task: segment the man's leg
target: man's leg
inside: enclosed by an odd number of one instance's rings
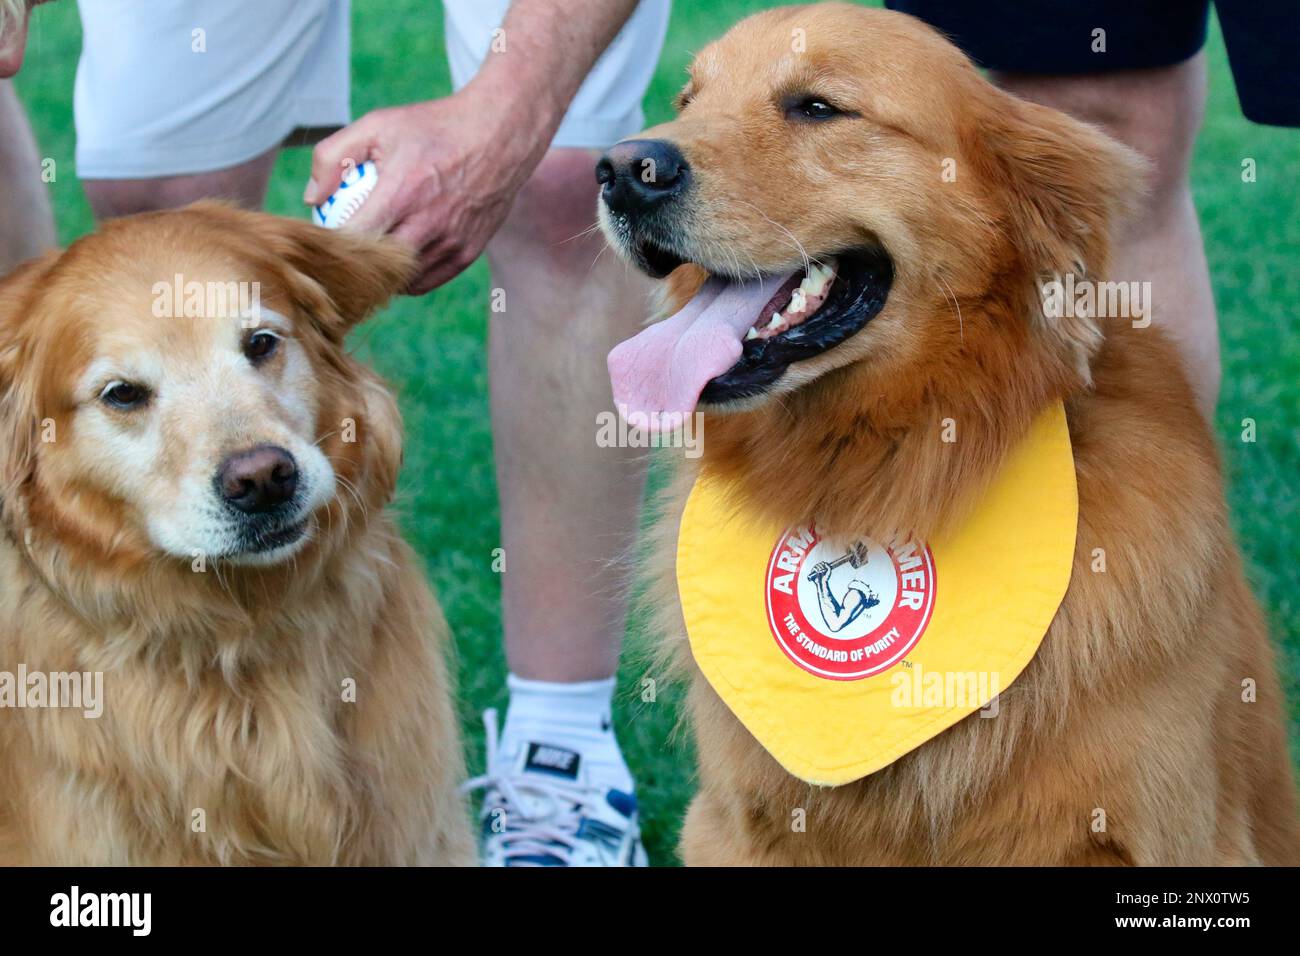
[[[641,106],[666,35],[670,0],[642,0],[576,93],[548,152],[514,201],[510,215],[487,247],[494,289],[489,324],[490,391],[505,568],[503,579],[503,625],[510,699],[499,741],[490,720],[483,812],[485,865],[644,865],[632,779],[612,730],[611,707],[619,653],[626,621],[632,561],[645,475],[645,451],[597,447],[598,414],[614,410],[604,357],[613,346],[634,334],[648,314],[651,283],[616,259],[595,227],[597,193],[594,170],[599,150],[643,128]],[[503,20],[510,0],[444,0],[448,59],[455,88],[468,84],[489,52],[486,39]]]
[[[1190,157],[1205,108],[1206,66],[1203,52],[1176,66],[1079,76],[1053,76],[995,73],[993,79],[1012,93],[1063,111],[1099,126],[1146,157],[1153,167],[1148,196],[1113,252],[1111,278],[1115,280],[1151,281],[1151,320],[1174,338],[1186,366],[1205,418],[1212,421],[1221,377],[1217,320],[1202,238],[1189,184]]]
[[[0,191],[0,275],[4,275],[22,261],[35,257],[56,244],[55,230],[47,191],[41,175],[41,159],[26,115],[10,80],[0,80],[0,168],[4,174],[5,185]]]
[[[491,313],[489,331],[490,390],[504,553],[503,615],[510,701],[499,747],[488,759],[544,788],[558,776],[587,787],[594,801],[582,813],[596,818],[577,849],[552,858],[582,865],[625,865],[645,860],[628,820],[634,819],[633,780],[614,735],[610,712],[619,652],[626,621],[632,554],[645,478],[645,452],[596,446],[597,414],[614,406],[603,356],[617,343],[633,334],[647,313],[649,282],[614,258],[595,229],[594,151],[553,148],[517,197],[510,215],[487,249],[494,287],[504,293],[504,311]],[[528,824],[484,846],[484,861],[490,865],[510,864]],[[530,815],[541,810],[512,807],[506,813]],[[612,833],[608,846],[595,837]]]
[[[503,543],[508,567],[503,579],[503,613],[507,659],[513,675],[539,681],[576,682],[609,678],[615,673],[626,616],[629,584],[626,573],[636,531],[645,475],[644,451],[596,447],[597,414],[614,407],[603,356],[616,344],[634,333],[647,315],[649,281],[628,269],[607,250],[595,225],[594,151],[556,148],[548,154],[517,198],[509,218],[487,248],[494,286],[504,291],[505,311],[490,316],[490,384]]]
[[[249,161],[230,168],[197,174],[137,179],[87,179],[82,182],[97,220],[141,212],[177,207],[205,198],[227,199],[251,209],[261,208],[278,151],[275,147]]]
[[[490,384],[503,543],[508,568],[503,580],[503,613],[507,659],[512,673],[535,680],[571,682],[608,678],[615,673],[627,608],[626,566],[635,534],[645,475],[644,451],[596,447],[597,414],[614,408],[603,355],[636,331],[647,315],[649,283],[615,258],[592,227],[595,221],[595,152],[557,148],[549,152],[515,202],[511,214],[487,248],[494,286],[504,291],[505,310],[490,316]]]

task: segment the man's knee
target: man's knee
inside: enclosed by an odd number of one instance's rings
[[[1021,97],[1050,106],[1097,126],[1143,155],[1151,165],[1148,205],[1156,209],[1186,190],[1190,158],[1205,109],[1206,73],[1204,54],[1199,54],[1184,62],[1170,67],[1076,76],[1051,76],[1016,74],[994,74],[996,83]]]
[[[564,148],[549,151],[517,195],[510,213],[493,244],[508,247],[513,253],[546,258],[561,268],[573,264],[588,268],[603,246],[603,237],[596,228],[596,203],[598,192],[594,171],[597,155],[594,150]]]
[[[156,180],[83,180],[83,188],[97,220],[103,220],[166,208],[175,204],[168,201]]]
[[[86,179],[83,184],[96,218],[100,220],[138,213],[179,207],[203,199],[223,199],[252,209],[261,208],[278,151],[273,149],[236,166],[202,173],[145,179]]]

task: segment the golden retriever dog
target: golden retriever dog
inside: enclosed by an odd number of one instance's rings
[[[615,400],[639,416],[703,412],[703,457],[686,463],[669,493],[652,561],[663,633],[690,680],[689,711],[698,745],[699,787],[684,824],[681,849],[686,864],[1032,864],[1295,864],[1300,856],[1281,695],[1264,621],[1248,589],[1228,525],[1216,449],[1168,338],[1134,319],[1048,315],[1041,284],[1052,277],[1107,278],[1110,239],[1144,178],[1138,159],[1094,128],[996,89],[938,33],[905,15],[839,4],[772,9],[745,20],[696,56],[674,120],[613,147],[599,163],[601,225],[622,257],[665,282],[666,319],[610,353]],[[1038,415],[1058,401],[1064,403],[1077,476],[1079,524],[1069,587],[1033,660],[1001,697],[996,720],[969,716],[875,773],[837,787],[814,787],[784,771],[723,703],[691,658],[673,570],[678,515],[697,473],[723,478],[745,507],[782,527],[815,524],[828,535],[927,538],[963,513]],[[960,423],[960,441],[941,442],[945,418]],[[1090,568],[1096,548],[1108,555],[1105,574]],[[790,824],[796,807],[807,813],[803,828]]]
[[[463,765],[446,661],[447,630],[415,559],[385,512],[401,463],[401,425],[394,401],[378,378],[343,351],[346,331],[405,285],[412,261],[399,246],[325,231],[309,224],[207,203],[180,210],[126,218],[16,271],[0,284],[0,481],[4,534],[0,544],[0,679],[0,844],[0,864],[460,864],[473,860],[472,834],[457,789]]]

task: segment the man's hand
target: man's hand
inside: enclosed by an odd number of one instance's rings
[[[421,270],[408,289],[413,294],[422,294],[454,277],[477,258],[508,213],[515,194],[532,167],[512,143],[511,131],[491,119],[502,111],[475,103],[474,94],[468,90],[438,100],[374,111],[318,144],[313,154],[312,178],[303,199],[312,205],[324,201],[349,169],[368,159],[376,162],[379,175],[377,186],[344,228],[392,235],[409,243],[418,251]]]
[[[376,161],[379,178],[374,190],[345,227],[393,234],[417,248],[422,270],[408,291],[423,294],[455,276],[477,258],[508,213],[515,195],[542,158],[584,76],[636,7],[636,0],[513,0],[499,34],[503,46],[490,52],[475,78],[459,92],[440,100],[375,111],[320,143],[314,150],[312,176],[303,200],[314,205],[326,200],[349,169],[368,159]]]

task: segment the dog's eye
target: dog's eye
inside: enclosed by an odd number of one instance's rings
[[[275,353],[278,347],[279,336],[267,331],[257,331],[246,339],[244,346],[244,355],[255,365],[265,360]]]
[[[142,405],[148,400],[149,392],[145,387],[121,381],[110,383],[101,393],[100,398],[105,404],[118,409],[127,410],[136,408]]]
[[[812,96],[799,96],[786,99],[785,108],[788,117],[799,120],[825,121],[843,115],[849,115],[826,100]]]

